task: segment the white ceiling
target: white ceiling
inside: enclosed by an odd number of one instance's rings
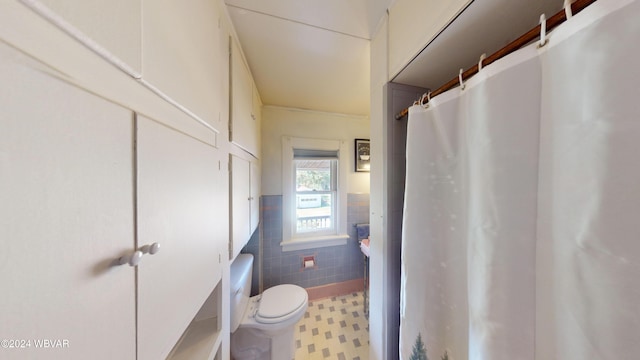
[[[347,114],[368,115],[370,98],[369,71],[370,41],[371,35],[395,0],[225,0],[249,66],[264,104]],[[394,78],[394,82],[434,89],[456,76],[459,69],[473,67],[483,52],[489,55],[538,24],[539,15],[544,12],[549,17],[561,9],[563,0],[474,0],[467,9]]]
[[[392,0],[274,0],[270,1],[256,0],[226,0],[226,4],[262,100],[265,105],[271,105],[348,114],[369,115],[369,46],[371,35]]]

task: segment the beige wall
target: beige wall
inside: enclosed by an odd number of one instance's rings
[[[369,173],[354,172],[354,138],[370,138],[370,126],[368,117],[319,112],[305,110],[268,106],[264,106],[262,110],[262,195],[282,195],[282,137],[286,135],[295,137],[323,139],[337,139],[346,141],[349,149],[348,159],[349,163],[348,184],[347,193],[369,193]]]

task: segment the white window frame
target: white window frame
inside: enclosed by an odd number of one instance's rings
[[[347,214],[347,179],[349,159],[348,147],[345,140],[332,140],[301,138],[284,136],[282,140],[282,164],[283,174],[282,178],[283,198],[283,240],[281,244],[283,251],[291,251],[341,245],[345,245],[349,237],[346,230]],[[335,222],[334,231],[330,233],[322,232],[318,233],[296,234],[296,198],[294,156],[294,149],[302,149],[336,151],[338,155],[337,176],[337,192],[334,218]]]

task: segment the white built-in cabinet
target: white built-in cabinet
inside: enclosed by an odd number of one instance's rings
[[[230,155],[230,195],[231,217],[230,221],[231,225],[230,259],[234,259],[249,240],[251,235],[250,228],[250,204],[251,200],[250,187],[250,162],[244,159],[234,155]]]
[[[171,0],[143,1],[142,12],[142,55],[142,79],[165,93],[212,126],[219,129],[222,124],[221,109],[229,105],[222,102],[222,93],[228,78],[220,75],[221,49],[221,21],[217,1],[203,0],[176,1]]]
[[[258,150],[258,153],[254,154],[254,155],[258,156],[261,145],[261,134],[262,112],[262,102],[258,90],[254,81],[252,89],[252,119],[255,121],[254,126],[255,126],[254,133],[255,146]]]
[[[142,116],[138,116],[136,137],[137,201],[137,248],[158,242],[162,250],[146,259],[138,266],[137,279],[138,360],[165,359],[222,277],[222,256],[226,255],[227,202],[225,197],[226,192],[220,190],[226,182],[227,171],[222,169],[218,150],[210,146]],[[215,325],[212,331],[220,331]]]
[[[230,94],[231,110],[229,126],[229,140],[234,146],[229,158],[230,164],[230,207],[231,211],[230,228],[229,258],[233,260],[247,243],[257,228],[259,223],[260,183],[260,167],[259,163],[261,143],[261,111],[262,103],[254,81],[243,57],[240,47],[234,39],[230,39],[230,73],[231,77],[230,86]]]
[[[256,230],[259,224],[260,205],[261,187],[261,168],[258,162],[252,160],[250,167],[250,202],[251,206],[250,213],[250,228],[252,233]]]
[[[231,105],[230,126],[229,133],[231,142],[256,157],[260,158],[261,105],[262,106],[258,92],[252,79],[251,74],[243,59],[239,45],[232,38],[231,43]]]
[[[228,107],[223,93],[228,86],[228,77],[221,73],[221,62],[226,62],[227,54],[220,51],[226,39],[221,36],[223,29],[221,2],[209,0],[191,0],[186,2],[167,0],[144,1],[140,0],[114,0],[110,1],[96,0],[77,1],[69,0],[38,0],[29,2],[31,6],[81,39],[100,51],[106,57],[128,71],[141,82],[168,97],[195,117],[218,130],[226,126],[227,119],[223,118],[222,109]]]
[[[126,0],[102,1],[44,0],[0,1],[0,225],[0,279],[3,287],[0,302],[0,339],[45,339],[67,341],[67,348],[45,354],[34,348],[0,352],[12,359],[214,359],[229,359],[229,247],[238,253],[259,225],[261,100],[236,41],[228,36],[234,33],[222,1],[196,0],[186,2]],[[231,237],[231,212],[244,233],[237,245]],[[231,182],[235,191],[242,191],[243,205],[231,192]],[[230,173],[233,160],[241,169]]]
[[[260,176],[260,167],[256,161],[250,161],[235,155],[230,155],[230,166],[231,170],[230,174],[231,194],[230,198],[231,208],[231,228],[230,259],[234,259],[239,254],[241,249],[245,246],[258,226],[259,218]]]
[[[221,282],[226,264],[228,237],[228,175],[225,159],[218,148],[49,75],[50,70],[6,45],[0,43],[0,169],[0,279],[3,289],[0,299],[0,339],[11,339],[2,355],[12,359],[135,359],[142,360],[227,358],[222,351],[223,333],[223,294]],[[37,340],[55,340],[56,349],[37,348]]]
[[[15,345],[25,348],[2,348],[0,357],[8,359],[136,359],[136,283],[135,268],[115,265],[114,261],[121,256],[129,254],[135,249],[135,194],[134,113],[45,75],[30,66],[26,59],[0,43],[0,202],[0,281],[2,288],[0,299],[0,338],[26,341]],[[57,349],[36,348],[35,340],[48,339],[66,341],[69,346]]]

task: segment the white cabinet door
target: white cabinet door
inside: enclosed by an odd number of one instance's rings
[[[39,0],[44,4],[79,30],[125,63],[137,72],[141,71],[142,48],[141,23],[142,25],[141,0],[85,0],[81,1],[73,0]]]
[[[0,357],[4,359],[135,359],[135,270],[128,266],[114,266],[115,259],[132,251],[134,245],[133,116],[131,112],[60,81],[30,67],[29,61],[0,42],[0,159],[0,280],[2,295],[0,299],[0,338],[13,341],[14,348],[0,348]],[[42,348],[44,339],[57,341],[58,348]]]
[[[261,158],[261,131],[262,109],[262,103],[255,83],[253,83],[252,100],[252,112],[253,128],[253,132],[252,136],[255,142],[255,153],[252,154],[257,158]]]
[[[214,128],[220,131],[221,107],[228,107],[228,103],[222,104],[221,70],[219,65],[224,57],[228,57],[228,52],[220,53],[220,19],[217,1],[202,0],[177,1],[173,0],[154,0],[143,2],[143,43],[143,79],[159,89],[197,115]]]
[[[231,40],[231,109],[231,114],[230,141],[255,156],[259,158],[259,140],[257,124],[257,120],[253,112],[253,83],[251,75],[242,58],[239,47],[235,41]]]
[[[230,254],[230,259],[234,259],[246,244],[251,236],[250,213],[251,209],[250,176],[250,162],[234,155],[230,155],[231,171],[230,177],[231,197],[231,236],[232,240]]]
[[[230,155],[231,169],[230,181],[231,183],[231,226],[232,238],[230,254],[230,259],[234,259],[248,242],[258,226],[259,221],[260,177],[260,169],[257,162],[251,162],[234,155]]]
[[[146,118],[138,115],[137,126],[137,237],[138,247],[157,242],[161,245],[159,252],[154,255],[144,255],[138,267],[138,360],[154,360],[166,358],[173,347],[221,278],[221,256],[228,243],[228,224],[225,217],[228,212],[228,191],[224,186],[222,172],[227,177],[227,171],[220,170],[219,150]]]
[[[260,205],[260,186],[261,182],[260,175],[260,165],[256,162],[251,162],[250,171],[250,226],[251,224],[250,233],[250,237],[257,228],[259,223]]]

